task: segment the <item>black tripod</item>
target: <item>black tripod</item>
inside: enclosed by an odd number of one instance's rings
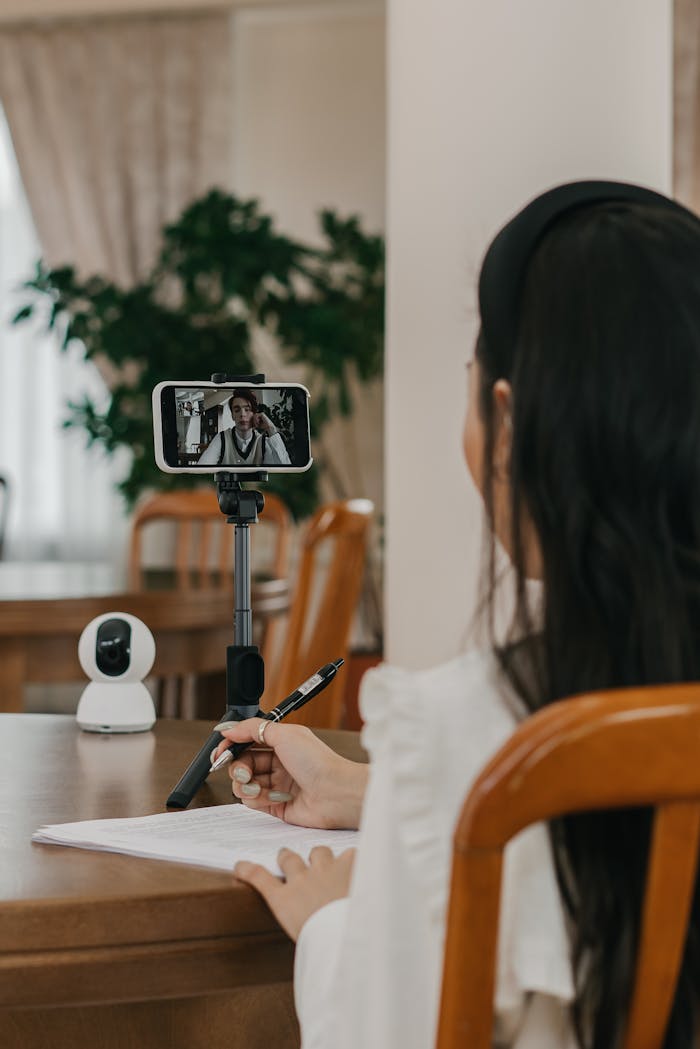
[[[249,525],[256,523],[264,505],[264,498],[261,492],[241,489],[241,480],[266,481],[268,476],[264,470],[244,475],[222,471],[214,475],[220,509],[235,528],[234,543],[234,644],[227,646],[226,659],[226,709],[220,721],[244,720],[259,713],[259,702],[264,690],[264,664],[262,656],[252,641],[251,574]],[[211,753],[223,738],[216,730],[209,736],[168,797],[166,805],[171,808],[186,808],[209,774]],[[217,384],[235,382],[260,383],[265,381],[263,375],[244,377],[214,373],[211,381]]]

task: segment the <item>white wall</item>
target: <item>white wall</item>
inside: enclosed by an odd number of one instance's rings
[[[481,257],[493,233],[527,199],[555,182],[584,177],[608,177],[637,181],[668,192],[671,178],[671,0],[489,0],[389,0],[388,290],[386,509],[386,657],[409,667],[424,666],[455,654],[463,643],[474,606],[482,509],[470,486],[461,457],[460,436],[465,390],[464,364],[477,332],[474,288]]]
[[[241,195],[259,197],[274,214],[284,232],[308,239],[318,240],[317,211],[330,206],[343,214],[360,213],[368,231],[384,230],[386,124],[385,85],[385,14],[382,0],[343,3],[298,4],[238,11],[233,16],[234,107],[234,190]]]
[[[358,213],[368,234],[385,231],[386,85],[385,3],[381,0],[353,0],[295,4],[289,1],[284,6],[235,11],[232,20],[234,87],[234,127],[233,188],[238,195],[257,197],[275,218],[280,231],[313,243],[320,242],[318,212],[325,207],[336,210],[342,218]],[[376,383],[359,391],[352,423],[337,419],[324,430],[324,453],[349,494],[372,498],[380,516],[383,510],[382,447],[376,436],[383,428],[382,386]],[[280,364],[278,352],[262,334],[255,342],[256,363],[268,376],[299,380],[304,373]],[[337,498],[324,472],[320,474],[322,498]]]

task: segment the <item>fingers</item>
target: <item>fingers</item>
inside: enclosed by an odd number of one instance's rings
[[[230,778],[239,784],[245,784],[257,777],[264,782],[269,780],[272,769],[272,751],[259,752],[252,749],[243,755],[239,756],[226,766]],[[226,751],[217,748],[211,752],[210,761],[214,763],[218,755]]]
[[[240,861],[235,865],[233,873],[240,880],[250,885],[259,892],[269,904],[271,897],[279,887],[280,883],[278,878],[261,865],[245,861]]]
[[[290,880],[306,871],[308,866],[320,868],[327,866],[333,862],[334,858],[332,851],[324,846],[317,846],[310,851],[308,863],[299,854],[288,848],[281,848],[276,859],[286,881]],[[279,885],[279,880],[262,866],[245,861],[240,861],[234,869],[234,874],[249,883],[264,895]]]
[[[307,865],[300,855],[293,851],[287,848],[283,848],[279,851],[277,859],[279,866],[286,880],[288,880],[296,874],[300,874],[306,869]]]
[[[269,722],[257,717],[238,722],[232,721],[220,722],[214,729],[220,732],[224,738],[217,747],[217,756],[233,742],[238,743],[253,743],[259,746],[260,742],[258,733],[261,723],[265,722],[265,746],[274,750],[276,737],[278,739],[279,726],[273,722]]]
[[[241,784],[246,784],[250,782],[254,774],[254,762],[251,757],[243,756],[230,766],[229,773],[231,779]]]
[[[251,885],[269,901],[270,896],[280,885],[280,879],[272,874],[263,866],[246,861],[239,861],[234,868],[234,875],[243,881]],[[282,848],[277,855],[278,864],[285,880],[292,878],[296,875],[303,873],[307,868],[307,864],[299,854],[288,848]],[[330,849],[325,851],[330,853]]]
[[[308,865],[301,856],[289,849],[284,848],[278,853],[277,862],[283,877],[275,877],[265,868],[257,864],[241,861],[234,867],[234,874],[243,881],[249,884],[260,893],[281,925],[293,940],[297,940],[306,921],[320,908],[332,901],[348,895],[350,880],[350,856],[348,852],[336,858],[328,848],[321,846],[310,851]]]
[[[269,793],[270,801],[274,802],[287,801],[291,799],[291,795],[287,793],[290,783],[289,776],[281,776],[281,769],[272,770],[269,753],[257,756],[254,752],[249,756],[241,757],[233,764],[229,766],[229,773],[232,783],[232,793],[239,798],[255,798],[264,790]]]
[[[269,810],[274,806],[283,805],[292,800],[293,796],[290,792],[278,789],[264,787],[258,782],[247,783],[241,784],[233,780],[232,785],[232,794],[244,803],[247,807],[258,810]]]
[[[253,752],[257,755],[268,754],[268,763],[271,759],[270,751],[274,749],[274,741],[275,733],[270,731],[274,724],[261,718],[252,718],[239,722],[222,722],[214,728],[222,734],[223,738],[212,753],[212,761],[216,760],[232,743],[253,743],[258,749],[260,745],[258,731],[261,724],[265,723],[265,751],[257,749]]]
[[[333,861],[333,853],[327,846],[316,846],[309,852],[309,865],[313,867],[322,867]]]

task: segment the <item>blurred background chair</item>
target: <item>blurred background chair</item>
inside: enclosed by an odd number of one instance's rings
[[[0,559],[4,558],[4,547],[6,535],[9,512],[9,502],[10,492],[8,480],[0,474]]]
[[[696,877],[700,828],[700,684],[682,684],[618,690],[583,696],[550,705],[524,721],[482,771],[464,803],[455,833],[437,1049],[491,1049],[498,920],[503,848],[525,826],[573,812],[646,806],[654,809],[634,985],[621,1049],[661,1049],[683,954]]]
[[[136,509],[132,525],[128,564],[129,589],[134,590],[173,588],[182,600],[193,590],[230,591],[233,624],[234,529],[219,508],[214,486],[207,488],[155,494]],[[257,524],[251,528],[251,559],[255,587],[269,589],[271,598],[278,592],[281,601],[286,595],[291,523],[291,515],[279,496],[265,492],[265,504]],[[197,712],[197,682],[192,674],[183,679],[165,677],[157,689],[156,703],[160,715],[193,717]],[[159,546],[172,557],[163,557],[161,549],[156,568],[144,558],[145,534],[150,527],[160,524]],[[253,617],[257,644],[265,645],[267,630],[274,632],[276,621],[265,616]],[[223,708],[223,685],[217,682],[221,697],[216,706]],[[222,649],[222,668],[227,654]]]
[[[363,585],[370,528],[374,507],[371,501],[364,499],[331,502],[318,509],[303,532],[298,570],[292,596],[288,624],[281,651],[274,652],[273,635],[269,632],[263,650],[267,683],[263,700],[264,709],[270,709],[324,664],[339,657],[347,659],[352,626]],[[322,695],[288,720],[320,728],[339,728],[342,724],[346,667]]]
[[[130,588],[136,590],[168,584],[180,590],[197,589],[230,589],[232,585],[233,567],[234,529],[219,508],[214,486],[210,488],[161,493],[152,496],[136,510],[132,525],[128,568]],[[272,493],[264,493],[265,504],[257,525],[251,529],[251,561],[255,558],[254,569],[256,576],[277,579],[286,579],[291,531],[291,515],[282,500]],[[173,534],[163,538],[168,544],[173,543],[174,557],[169,568],[151,569],[143,562],[144,532],[155,522],[171,524]],[[259,556],[267,546],[267,557]]]

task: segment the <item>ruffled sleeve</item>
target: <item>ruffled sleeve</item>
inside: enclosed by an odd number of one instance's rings
[[[360,697],[360,710],[364,720],[362,742],[372,762],[386,761],[389,766],[397,815],[397,831],[427,891],[426,902],[434,913],[440,894],[442,876],[439,835],[435,832],[436,802],[433,789],[438,775],[439,749],[428,744],[435,732],[433,721],[439,714],[439,704],[424,680],[425,674],[418,675],[386,664],[365,674]]]
[[[359,707],[366,722],[362,740],[373,761],[388,761],[396,802],[399,835],[426,894],[425,900],[434,918],[442,916],[446,905],[453,829],[464,798],[486,761],[508,738],[516,725],[517,700],[510,696],[491,656],[474,650],[459,659],[427,671],[411,672],[385,665],[369,672],[364,678]]]
[[[399,836],[434,927],[438,927],[441,947],[448,899],[453,830],[464,799],[483,766],[512,733],[523,710],[518,698],[511,692],[491,654],[475,651],[436,669],[414,673],[383,665],[366,676],[360,706],[365,719],[364,742],[373,760],[386,761],[390,764]],[[506,846],[500,915],[496,1007],[504,1011],[517,1009],[528,991],[540,992],[568,1002],[574,997],[565,920],[559,895],[547,826],[541,823],[525,830]]]

